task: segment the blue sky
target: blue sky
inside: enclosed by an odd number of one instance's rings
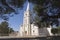
[[[26,10],[28,2],[27,1],[24,5],[23,9],[22,10],[18,10],[18,13],[20,14],[14,15],[14,16],[9,18],[9,27],[13,28],[15,31],[19,31],[21,23],[22,25],[23,23],[23,19],[24,11]],[[30,10],[32,10],[32,6],[33,7],[31,3],[30,5]]]

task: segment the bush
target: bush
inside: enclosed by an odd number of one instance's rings
[[[58,29],[56,28],[52,28],[51,31],[54,35],[58,33]]]

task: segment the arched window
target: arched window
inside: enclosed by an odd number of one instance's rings
[[[27,31],[25,31],[25,34],[27,34]]]
[[[35,32],[33,29],[33,34]]]

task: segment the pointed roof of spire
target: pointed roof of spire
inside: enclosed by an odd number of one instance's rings
[[[29,9],[29,3],[28,1],[27,10],[28,12]]]

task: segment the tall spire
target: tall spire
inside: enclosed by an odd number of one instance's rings
[[[28,12],[29,9],[29,3],[28,1],[27,10]]]

